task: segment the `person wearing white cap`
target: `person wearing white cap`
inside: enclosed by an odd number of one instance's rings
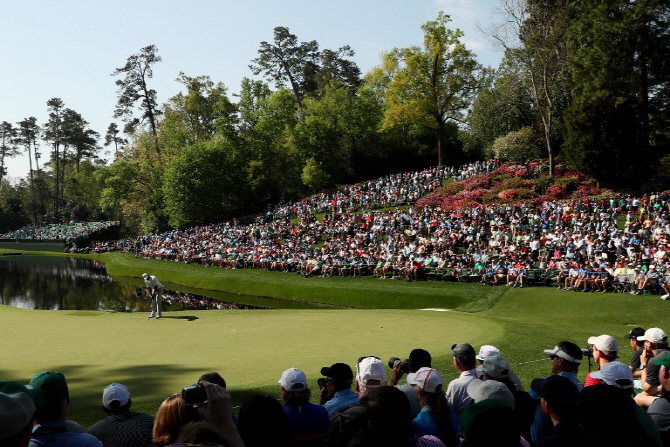
[[[668,347],[668,339],[667,335],[662,329],[655,327],[646,330],[644,335],[637,339],[645,342],[644,350],[640,358],[640,368],[642,372],[640,379],[642,386],[642,392],[635,396],[635,400],[637,404],[644,408],[648,408],[655,399],[661,390],[659,378],[659,374],[660,366],[654,363],[662,358],[669,352]]]
[[[602,366],[600,370],[594,371],[591,375],[593,378],[601,381],[608,385],[633,392],[634,379],[633,374],[628,365],[617,361],[612,361]]]
[[[648,288],[650,289],[655,287],[658,282],[659,277],[659,273],[656,269],[656,265],[650,265],[648,270],[644,276],[638,281],[636,294],[642,294],[644,290]]]
[[[304,372],[296,368],[289,368],[283,373],[279,382],[281,386],[281,394],[283,402],[282,408],[285,414],[291,430],[292,438],[298,446],[301,440],[309,440],[315,442],[321,442],[325,437],[329,424],[329,418],[327,410],[323,406],[310,403],[310,392]]]
[[[102,399],[102,409],[108,416],[89,427],[88,432],[101,441],[105,447],[147,447],[152,445],[153,417],[147,414],[131,412],[130,408],[132,403],[129,390],[125,385],[118,383],[112,383],[104,388]]]
[[[151,300],[151,307],[150,314],[147,319],[154,318],[162,318],[162,313],[161,309],[162,303],[163,286],[156,276],[151,276],[147,273],[143,273],[142,277],[143,277],[148,294]]]
[[[593,358],[600,368],[609,363],[615,361],[618,357],[619,346],[617,341],[614,337],[604,334],[599,336],[593,336],[588,339],[588,343],[593,346]],[[584,384],[585,387],[594,385],[599,383],[599,379],[593,376],[596,371],[592,371],[587,374]]]
[[[443,389],[443,380],[438,371],[429,367],[422,367],[415,374],[412,386],[422,408],[419,414],[412,422],[415,434],[419,436],[430,435],[435,436],[447,445],[458,445],[459,436],[458,423],[458,416],[449,407]]]
[[[479,365],[482,365],[487,358],[492,357],[500,357],[501,355],[500,350],[496,347],[492,345],[482,345],[477,356],[476,357],[478,361]],[[514,384],[516,391],[526,391],[522,383],[520,378],[510,369],[508,372],[508,377]]]
[[[378,357],[370,356],[366,356],[358,359],[356,367],[355,388],[360,397],[359,401],[354,405],[345,410],[336,413],[331,419],[325,441],[326,445],[333,446],[346,446],[356,432],[367,426],[368,421],[367,416],[367,405],[369,398],[369,393],[375,389],[385,385],[387,380],[385,366]]]

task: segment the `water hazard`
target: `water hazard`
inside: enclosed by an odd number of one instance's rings
[[[0,256],[0,304],[20,308],[51,310],[108,310],[129,312],[136,311],[149,311],[150,301],[137,288],[144,283],[138,279],[134,284],[114,280],[107,274],[104,264],[95,260],[67,257],[31,256]],[[210,309],[265,309],[288,308],[314,308],[311,304],[211,291],[207,291],[178,286],[162,281],[165,287],[163,306],[163,310]]]

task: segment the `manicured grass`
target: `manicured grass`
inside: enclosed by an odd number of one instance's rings
[[[0,306],[0,324],[3,328],[3,366],[0,379],[28,381],[31,375],[43,370],[54,370],[64,373],[69,383],[72,396],[71,418],[87,426],[101,416],[98,411],[103,387],[114,380],[127,384],[131,390],[135,408],[152,413],[165,397],[196,381],[201,374],[210,371],[219,371],[225,378],[237,402],[241,402],[246,391],[255,390],[273,394],[278,394],[277,381],[284,369],[294,366],[304,369],[314,385],[321,367],[340,361],[353,365],[360,355],[376,355],[385,360],[392,356],[404,356],[419,345],[444,358],[450,346],[464,337],[477,344],[502,336],[502,328],[495,322],[468,314],[413,310],[345,310],[207,311],[168,312],[162,320],[146,320],[146,314],[25,310]]]
[[[540,287],[519,289],[436,282],[406,282],[365,278],[305,278],[292,274],[246,270],[226,270],[135,258],[131,255],[112,254],[91,256],[106,262],[109,274],[139,284],[139,275],[145,270],[170,281],[194,287],[234,291],[360,307],[387,307],[383,309],[245,311],[197,311],[168,313],[169,319],[146,321],[144,314],[117,314],[100,312],[32,311],[0,307],[0,319],[5,335],[2,339],[4,358],[0,379],[28,380],[31,374],[46,369],[63,371],[70,381],[73,403],[72,418],[87,425],[103,416],[97,411],[102,387],[113,380],[129,384],[137,410],[153,412],[166,396],[195,381],[201,373],[216,369],[226,378],[237,405],[253,391],[278,395],[277,379],[284,369],[293,366],[305,369],[314,389],[320,367],[340,361],[353,365],[360,355],[378,355],[385,361],[390,356],[406,357],[411,349],[422,346],[433,354],[434,365],[448,381],[457,376],[447,351],[454,342],[469,342],[478,347],[484,343],[497,345],[526,385],[535,377],[549,375],[549,361],[542,351],[565,339],[586,347],[589,336],[607,333],[619,339],[621,360],[627,362],[632,351],[623,337],[633,326],[669,328],[670,304],[652,296],[634,296],[627,294],[576,293]],[[440,312],[413,310],[426,307],[448,307],[462,311]],[[579,375],[582,381],[588,369],[585,361]]]

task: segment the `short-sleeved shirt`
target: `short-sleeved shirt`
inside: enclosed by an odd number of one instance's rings
[[[149,278],[145,279],[145,283],[146,287],[162,289],[163,287],[162,283],[158,280],[156,276],[149,276]]]
[[[455,412],[460,415],[463,410],[471,404],[471,398],[467,392],[467,388],[470,382],[476,378],[480,378],[480,374],[474,369],[465,371],[460,374],[459,378],[452,380],[447,387],[446,396],[449,406]]]
[[[644,348],[639,348],[641,349],[636,350],[632,355],[630,363],[630,366],[633,366],[636,370],[640,369],[641,363],[640,357],[644,351]]]
[[[656,386],[660,386],[659,376],[660,366],[655,364],[655,361],[663,358],[670,352],[667,348],[657,350],[656,356],[655,356],[648,361],[647,366],[647,370],[646,381],[649,385]]]
[[[329,424],[329,417],[326,409],[322,406],[309,403],[309,404],[301,406],[287,405],[283,405],[283,409],[291,429],[294,443],[324,440]]]
[[[327,410],[329,418],[331,418],[336,414],[354,405],[358,402],[359,398],[358,394],[350,389],[344,389],[346,390],[337,391],[332,399],[327,402],[322,406]]]

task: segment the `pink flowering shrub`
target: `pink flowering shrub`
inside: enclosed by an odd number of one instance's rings
[[[548,170],[545,165],[534,161],[530,166],[532,172],[536,173],[532,179],[525,178],[527,173],[526,167],[518,165],[504,165],[490,173],[473,176],[458,183],[452,183],[420,199],[417,203],[417,207],[429,206],[451,211],[499,203],[519,204],[530,201],[534,205],[540,206],[547,201],[570,199],[591,199],[598,196],[602,191],[594,181],[577,172],[564,170],[558,165],[555,170],[556,176],[552,178],[548,176]]]

